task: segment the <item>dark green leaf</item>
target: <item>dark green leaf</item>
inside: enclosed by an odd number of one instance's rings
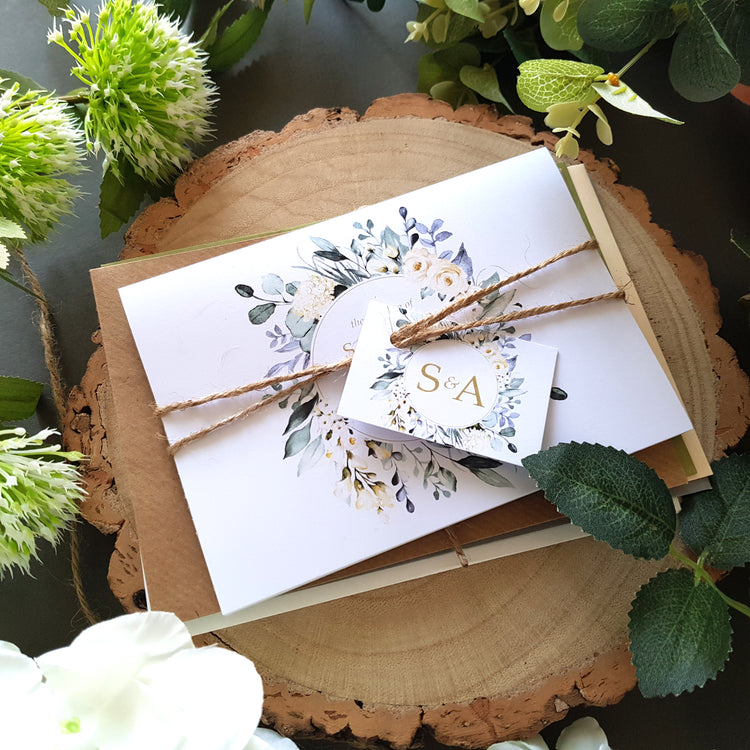
[[[208,48],[208,66],[212,71],[221,72],[227,70],[242,59],[252,47],[261,33],[273,3],[273,0],[266,0],[264,9],[252,8],[237,19],[226,29],[212,46]]]
[[[370,11],[377,12],[383,9],[385,4],[385,0],[367,0],[367,6]]]
[[[275,312],[276,306],[274,303],[264,303],[254,307],[248,312],[248,316],[251,323],[255,325],[259,325],[265,323],[271,316]]]
[[[433,49],[447,49],[451,48],[474,32],[478,23],[470,18],[460,15],[451,15],[446,38],[443,42],[436,42],[431,34],[426,44]],[[420,3],[418,6],[416,21],[421,22],[426,21],[435,9],[429,6]]]
[[[284,454],[284,458],[288,458],[298,453],[306,447],[310,441],[310,423],[290,435],[285,444]]]
[[[303,10],[305,21],[308,24],[310,19],[315,0],[304,0]]]
[[[190,9],[192,0],[158,0],[157,4],[165,15],[171,16],[175,16],[180,22],[184,22]]]
[[[46,92],[45,88],[41,86],[32,79],[10,70],[0,69],[0,79],[4,79],[0,83],[0,90],[4,90],[10,87],[16,81],[19,85],[19,93],[23,94],[29,91],[35,91]]]
[[[723,667],[731,650],[731,628],[728,608],[715,588],[703,581],[696,585],[693,574],[684,568],[660,573],[641,588],[635,598],[630,614],[630,647],[641,693],[646,697],[666,696],[703,686],[708,679],[713,679]]]
[[[241,296],[247,298],[252,298],[254,295],[254,291],[252,287],[248,285],[244,284],[239,284],[235,286],[236,292]]]
[[[458,460],[457,463],[472,471],[475,469],[493,469],[500,466],[501,462],[491,458],[477,455],[470,454]]]
[[[285,434],[296,428],[305,422],[310,415],[318,399],[317,395],[309,400],[298,405],[293,409],[286,427],[283,434]]]
[[[481,60],[480,54],[473,45],[466,43],[456,44],[456,46],[424,55],[418,62],[418,91],[422,93],[430,93],[436,86],[449,82],[456,84],[459,79],[459,71],[466,65],[480,66]]]
[[[551,390],[550,397],[553,400],[564,400],[568,398],[567,392],[560,388],[553,386]]]
[[[706,563],[719,569],[729,569],[750,563],[750,455],[732,455],[712,464],[714,474],[711,479],[712,489],[697,493],[684,499],[679,519],[681,537],[697,556],[707,552]]]
[[[696,3],[687,22],[675,41],[669,65],[669,78],[676,91],[690,101],[703,102],[716,99],[732,90],[740,80],[741,70],[739,65],[700,4]]]
[[[612,51],[626,51],[645,44],[654,39],[670,37],[676,29],[676,19],[672,9],[672,0],[585,0],[578,11],[577,21],[578,31],[585,42],[594,47]]]
[[[658,560],[667,554],[675,533],[676,515],[669,490],[653,470],[625,452],[596,444],[574,443],[560,444],[522,460],[523,465],[544,492],[545,496],[576,524],[596,538],[636,557]]]
[[[64,15],[65,11],[69,6],[68,0],[38,0],[44,6],[52,16],[60,16]]]
[[[43,384],[37,382],[15,377],[0,376],[0,423],[27,419],[33,415],[42,392]]]
[[[216,11],[210,20],[203,34],[198,41],[198,45],[201,49],[208,50],[217,41],[219,24],[222,18],[235,0],[230,0]]]
[[[99,208],[100,228],[102,239],[120,229],[137,212],[147,192],[146,182],[136,174],[128,161],[119,164],[121,179],[117,177],[110,168],[104,174],[100,188]]]
[[[313,252],[314,256],[318,257],[335,262],[340,262],[346,260],[346,256],[342,254],[338,249],[334,249],[332,250],[318,250]]]
[[[530,59],[535,59],[543,56],[539,46],[535,30],[532,26],[512,27],[506,27],[502,32],[503,36],[508,44],[517,64],[524,62]]]

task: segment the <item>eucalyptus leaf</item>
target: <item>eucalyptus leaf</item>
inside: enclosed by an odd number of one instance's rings
[[[119,164],[120,178],[117,177],[111,168],[107,169],[102,179],[99,198],[99,213],[101,237],[104,238],[110,234],[119,230],[139,209],[147,192],[147,187],[145,181],[135,173],[129,162],[123,161]]]
[[[310,424],[308,423],[299,430],[291,434],[285,443],[284,458],[288,458],[300,452],[307,446],[310,441]]]
[[[608,82],[596,82],[591,85],[598,94],[606,101],[613,106],[631,114],[655,118],[673,124],[681,125],[683,122],[670,117],[656,110],[628,86],[621,81],[618,85],[614,85]]]
[[[309,417],[318,400],[317,394],[316,396],[309,400],[296,405],[293,409],[283,435],[298,427],[306,421]]]
[[[242,59],[250,50],[260,35],[272,6],[274,0],[266,0],[264,8],[254,7],[243,14],[230,25],[207,50],[209,56],[207,64],[210,69],[216,72],[222,72],[227,70]]]
[[[578,31],[584,41],[592,46],[610,51],[625,51],[644,45],[654,39],[667,38],[674,33],[678,20],[672,9],[673,0],[585,0],[580,6],[577,17]]]
[[[462,66],[459,72],[459,79],[464,85],[480,94],[484,98],[494,102],[501,103],[507,110],[512,111],[511,107],[501,92],[495,70],[490,65],[486,64],[482,67],[467,65]]]
[[[0,376],[0,423],[23,420],[33,416],[43,389],[43,384],[33,381],[16,377]]]
[[[264,323],[272,316],[277,306],[273,303],[263,303],[252,308],[248,313],[248,317],[251,323],[255,325],[260,325]]]
[[[475,31],[477,25],[476,21],[468,17],[461,15],[452,15],[449,24],[445,40],[442,42],[438,42],[431,36],[426,42],[428,46],[434,49],[449,49],[469,36]],[[423,22],[432,15],[435,9],[421,3],[417,7],[417,14],[416,21]]]
[[[447,6],[455,13],[481,23],[484,21],[484,17],[479,8],[479,0],[445,0]]]
[[[523,104],[535,111],[544,112],[552,105],[563,102],[579,102],[586,104],[595,101],[598,95],[592,88],[592,83],[605,72],[602,68],[577,61],[563,60],[536,59],[527,61],[518,66],[520,74],[517,83],[517,92]]]
[[[750,563],[750,455],[731,455],[713,464],[712,489],[697,493],[684,498],[679,518],[681,537],[697,556],[706,553],[706,564],[722,569],[729,569]]]
[[[20,225],[13,221],[0,217],[0,238],[19,239],[26,239],[27,237],[26,233]]]
[[[325,450],[321,435],[318,435],[315,439],[310,442],[305,448],[299,460],[297,468],[297,477],[301,476],[306,471],[317,463],[324,454]]]
[[[507,488],[513,486],[512,482],[507,478],[498,472],[494,470],[482,468],[471,469],[472,474],[488,485],[500,488]]]
[[[697,3],[693,6],[689,19],[675,41],[669,65],[669,78],[675,90],[689,101],[702,102],[714,100],[731,91],[740,80],[741,74],[740,66],[704,10],[701,3]]]
[[[555,504],[561,512],[595,538],[636,557],[650,559],[659,559],[667,555],[676,530],[676,515],[670,493],[664,483],[652,469],[623,451],[597,444],[579,443],[562,443],[523,459],[522,464],[544,492],[546,498]]]
[[[287,327],[291,334],[297,339],[301,339],[309,333],[314,327],[314,321],[308,320],[299,315],[298,313],[290,309],[287,314],[285,321]]]
[[[630,614],[630,647],[641,693],[646,697],[675,695],[703,686],[708,679],[713,679],[723,667],[730,653],[732,633],[728,608],[715,588],[704,581],[696,582],[692,573],[684,568],[659,573],[640,589],[633,602]]]
[[[281,295],[284,291],[284,282],[281,277],[274,273],[264,274],[261,280],[261,283],[263,291],[268,294]]]
[[[247,298],[252,298],[254,295],[254,291],[252,287],[248,285],[244,284],[237,284],[235,287],[235,291],[241,296]]]
[[[585,0],[546,0],[542,6],[539,23],[542,36],[547,45],[553,49],[563,51],[579,50],[583,45],[583,40],[578,32],[577,23],[577,17],[578,9]],[[555,20],[556,12],[563,3],[568,5],[564,18],[560,21]]]
[[[710,4],[704,1],[703,7],[711,22],[742,69],[741,83],[750,84],[750,33],[750,3],[731,0],[711,0]]]

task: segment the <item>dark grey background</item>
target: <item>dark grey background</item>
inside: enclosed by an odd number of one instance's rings
[[[658,109],[687,122],[680,127],[608,111],[616,140],[611,148],[600,145],[590,129],[584,126],[583,143],[601,158],[612,158],[621,169],[621,181],[646,192],[655,222],[672,233],[679,248],[704,256],[721,297],[722,334],[736,350],[744,370],[750,369],[747,312],[736,303],[750,289],[750,262],[729,243],[732,229],[737,237],[750,238],[749,159],[750,109],[729,96],[704,106],[685,102],[672,91],[666,78],[667,46],[657,46],[628,76],[628,83]],[[414,3],[390,0],[381,14],[370,14],[362,5],[341,0],[317,0],[309,26],[304,25],[301,0],[275,4],[261,39],[247,60],[230,72],[216,77],[221,97],[215,119],[215,138],[204,151],[256,129],[278,130],[294,116],[315,107],[351,107],[362,113],[374,98],[416,89],[416,62],[423,50],[415,45],[404,45],[405,22],[414,17]],[[750,625],[746,618],[734,617],[734,653],[725,671],[701,690],[676,698],[646,701],[635,691],[614,707],[573,711],[570,715],[596,715],[616,750],[736,750],[750,747]],[[101,165],[91,160],[90,171],[77,179],[86,194],[77,204],[76,212],[44,246],[28,249],[27,258],[38,274],[56,313],[64,373],[69,384],[79,382],[93,348],[89,335],[98,327],[87,269],[116,259],[122,244],[121,234],[100,240],[96,208]],[[0,581],[0,638],[15,642],[31,656],[67,643],[85,624],[70,586],[68,540],[56,552],[45,548],[42,563],[33,565],[33,577],[16,576]],[[63,50],[45,43],[51,17],[34,0],[4,0],[0,30],[0,68],[16,70],[63,94],[77,85],[67,74],[69,62]],[[0,284],[0,373],[47,381],[32,300],[8,285]],[[84,534],[83,556],[85,583],[93,603],[104,617],[118,614],[118,606],[106,588],[106,568],[112,542],[89,528]],[[747,570],[738,570],[729,577],[724,590],[745,602],[750,598]],[[28,421],[30,431],[54,419],[46,396],[37,419]],[[559,724],[543,732],[550,744],[557,738]],[[217,4],[206,2],[203,13]]]

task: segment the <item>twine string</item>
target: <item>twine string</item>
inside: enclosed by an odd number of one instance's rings
[[[439,325],[445,318],[473,304],[483,298],[552,264],[585,250],[599,248],[596,240],[588,240],[576,246],[563,251],[535,265],[509,276],[494,284],[458,298],[440,310],[418,321],[406,325],[394,332],[391,337],[391,343],[399,348],[407,348],[421,344],[449,332],[466,330],[509,322],[534,317],[608,300],[622,299],[626,296],[623,289],[594,296],[520,310],[489,318],[477,319],[472,321]],[[219,421],[179,439],[169,446],[168,451],[173,456],[182,448],[223,427],[246,418],[263,407],[283,399],[300,389],[310,385],[325,376],[347,368],[351,362],[352,355],[337,362],[312,366],[292,373],[266,378],[231,389],[198,398],[173,403],[155,409],[155,414],[161,417],[171,413],[218,400],[241,395],[291,381],[296,382]]]

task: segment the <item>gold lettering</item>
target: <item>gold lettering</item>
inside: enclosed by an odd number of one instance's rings
[[[350,342],[345,342],[342,347],[343,351],[350,354],[354,354],[355,350],[355,348],[354,344]]]
[[[464,387],[453,400],[460,400],[464,393],[467,393],[474,396],[477,407],[483,408],[479,392],[476,376],[472,376]],[[469,387],[473,384],[473,388]]]
[[[433,387],[423,388],[420,381],[417,385],[418,389],[424,392],[434,392],[439,386],[439,380],[435,377],[427,372],[428,367],[436,368],[436,372],[439,373],[441,369],[439,365],[432,363],[427,363],[421,368],[421,373],[433,383]]]

